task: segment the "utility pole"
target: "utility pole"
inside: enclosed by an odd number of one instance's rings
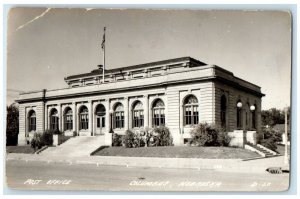
[[[287,113],[288,109],[289,108],[285,107],[285,149],[284,164],[287,165],[288,165],[288,148],[287,143],[288,145],[288,140],[287,125]]]

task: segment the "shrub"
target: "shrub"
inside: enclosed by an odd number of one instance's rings
[[[200,123],[193,128],[190,133],[192,138],[191,140],[191,144],[193,144],[197,146],[215,146],[219,144],[218,141],[218,133],[219,133],[218,129],[213,126],[206,123]]]
[[[134,145],[134,141],[135,137],[133,132],[130,130],[126,130],[124,138],[124,144],[126,148],[132,148]]]
[[[153,130],[153,132],[157,134],[158,142],[158,146],[171,146],[173,145],[173,141],[172,136],[168,128],[164,126],[158,126],[160,127],[155,127]]]
[[[159,137],[154,134],[155,135],[151,135],[150,139],[149,137],[149,142],[148,146],[153,147],[159,146],[159,141],[160,143]]]
[[[262,132],[257,131],[257,142],[260,143],[260,141],[264,139],[264,136]]]
[[[36,150],[36,149],[40,149],[43,145],[42,138],[42,133],[38,132],[35,132],[33,137],[31,141],[31,147]]]
[[[46,131],[42,133],[38,132],[35,132],[33,137],[31,141],[31,147],[35,149],[39,149],[46,145],[47,146],[49,146],[53,144],[53,131],[49,130],[46,130]]]
[[[133,145],[132,146],[133,148],[140,147],[141,143],[141,139],[140,134],[139,132],[134,132],[133,135]]]
[[[265,139],[271,139],[275,141],[276,142],[280,142],[282,141],[282,137],[281,133],[278,132],[273,130],[274,129],[270,129],[264,128],[262,131],[264,136],[262,137]]]
[[[9,106],[7,106],[7,110],[6,125],[6,146],[16,146],[18,143],[19,125],[19,111],[18,106],[14,103]]]
[[[114,133],[113,135],[112,142],[112,146],[122,146],[123,144],[123,140],[121,135]]]
[[[215,125],[210,125],[206,123],[201,123],[193,127],[190,133],[191,134],[191,138],[189,142],[190,145],[203,146],[229,146],[231,139],[232,139],[224,129],[222,129]]]
[[[263,139],[262,139],[258,142],[265,147],[270,149],[274,151],[275,150],[277,149],[277,143],[282,141],[282,138],[280,133],[275,131],[272,129],[268,129],[264,128],[263,131]]]
[[[73,135],[74,137],[78,135],[76,131],[73,131]]]
[[[168,128],[163,126],[159,127],[157,127],[153,129],[152,128],[144,127],[146,128],[135,129],[131,131],[129,130],[125,132],[124,141],[125,146],[129,148],[134,147],[143,147],[152,146],[150,147],[157,146],[169,146],[173,145],[173,140],[170,132]]]
[[[225,147],[229,146],[230,143],[232,139],[233,138],[229,136],[228,133],[229,132],[222,131],[218,133],[217,144],[218,142],[219,146],[227,146]]]
[[[277,145],[275,141],[274,143],[274,140],[270,139],[264,139],[260,141],[260,144],[265,147],[274,151],[277,149]]]
[[[45,130],[47,131],[53,135],[61,135],[65,133],[63,132],[62,132],[57,129],[55,130]]]
[[[140,136],[140,146],[148,147],[150,143],[150,138],[153,133],[153,129],[148,127],[144,127],[146,128],[142,128],[139,130]]]
[[[59,132],[60,131],[47,130],[42,134],[41,139],[42,143],[45,145],[49,146],[53,144],[53,134],[58,134]]]
[[[134,136],[133,148],[134,147],[147,147],[148,145],[149,139],[152,132],[152,129],[151,129],[147,127],[143,128],[143,127],[139,129],[135,129],[133,130]]]

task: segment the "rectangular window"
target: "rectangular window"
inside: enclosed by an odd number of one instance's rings
[[[102,119],[101,124],[102,122],[102,126],[100,127],[104,128],[105,126],[105,117],[100,118]]]
[[[124,113],[123,111],[121,112],[115,112],[115,121],[114,125],[115,123],[114,127],[117,128],[124,128]]]
[[[153,126],[160,126],[165,124],[165,119],[164,108],[157,108],[159,109],[154,109],[153,112]]]
[[[133,123],[133,127],[138,127],[138,111],[134,111],[134,116]]]
[[[193,124],[198,124],[199,123],[199,119],[198,106],[194,106],[193,109]]]
[[[160,121],[161,119],[160,124],[161,125],[165,125],[165,116],[163,115],[161,115]]]
[[[144,116],[143,111],[140,111],[140,118],[139,127],[145,126],[144,125]]]
[[[119,128],[124,128],[124,112],[121,112],[121,127]]]
[[[35,131],[36,129],[36,117],[31,117],[29,120],[29,131]]]
[[[191,125],[198,124],[199,122],[199,117],[198,106],[194,106],[190,105],[191,106],[186,106],[184,109],[184,125]]]
[[[144,117],[143,110],[135,110],[133,113],[133,127],[140,127],[144,126]]]
[[[56,116],[52,116],[50,120],[51,124],[50,125],[50,129],[53,130],[58,130],[58,117]]]
[[[81,114],[80,121],[80,130],[87,130],[88,128],[88,115],[87,114],[83,114],[82,116]]]
[[[64,125],[65,130],[72,130],[73,128],[73,120],[72,115],[68,115],[66,116],[65,117],[65,127]]]
[[[97,128],[100,128],[100,118],[98,116],[97,121]]]
[[[186,125],[190,125],[191,123],[191,107],[186,107],[185,110],[185,123]]]

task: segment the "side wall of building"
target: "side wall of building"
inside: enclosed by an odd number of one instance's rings
[[[33,136],[33,133],[35,132],[29,132],[29,128],[28,127],[29,123],[28,118],[29,115],[28,115],[30,111],[34,111],[36,116],[36,132],[43,132],[44,130],[45,121],[44,120],[44,102],[35,102],[33,103],[20,104],[19,107],[19,130],[18,141],[18,145],[26,145],[28,142]]]
[[[242,102],[242,113],[241,117],[242,121],[242,128],[240,129],[247,130],[257,130],[259,133],[261,129],[261,97],[257,96],[253,94],[242,91],[228,85],[224,84],[220,82],[216,82],[215,85],[215,112],[214,110],[215,116],[215,120],[217,124],[221,124],[221,98],[223,94],[226,98],[227,103],[226,116],[226,127],[227,131],[232,131],[238,128],[237,125],[237,103],[238,101]],[[255,107],[255,129],[253,129],[252,124],[252,112],[250,108],[253,104]]]
[[[169,86],[167,90],[167,122],[166,124],[169,128],[173,135],[174,143],[179,145],[183,144],[183,138],[190,138],[189,130],[191,130],[191,126],[184,126],[184,110],[183,112],[184,101],[188,96],[192,95],[196,97],[198,101],[199,118],[199,122],[203,122],[212,123],[214,122],[213,111],[213,82],[197,82],[195,83],[188,83],[183,85],[179,85]]]

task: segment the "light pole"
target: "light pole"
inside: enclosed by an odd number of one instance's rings
[[[114,133],[113,128],[113,110],[110,110],[110,128],[109,133]]]
[[[256,125],[256,118],[255,109],[256,109],[255,105],[251,105],[250,108],[251,113],[252,117],[252,121],[251,128],[252,129],[254,130]]]
[[[252,121],[251,119],[252,123],[250,125],[250,129],[253,130],[255,130],[254,138],[255,141],[254,142],[255,146],[257,143],[258,138],[256,137],[259,137],[256,129],[255,129],[256,123],[255,119],[256,120],[255,108],[256,109],[255,105],[251,105],[250,108],[251,113],[252,117],[251,115]]]
[[[242,115],[242,107],[243,105],[241,101],[239,101],[239,103],[238,101],[236,105],[237,107],[237,129],[238,129],[242,128],[244,131],[244,126],[241,120],[242,120],[241,113]]]
[[[242,102],[238,102],[237,105],[238,108],[242,108]]]
[[[287,144],[288,140],[287,125],[287,114],[288,108],[286,107],[284,108],[285,116],[285,149],[284,164],[287,165],[288,165],[288,151]]]

